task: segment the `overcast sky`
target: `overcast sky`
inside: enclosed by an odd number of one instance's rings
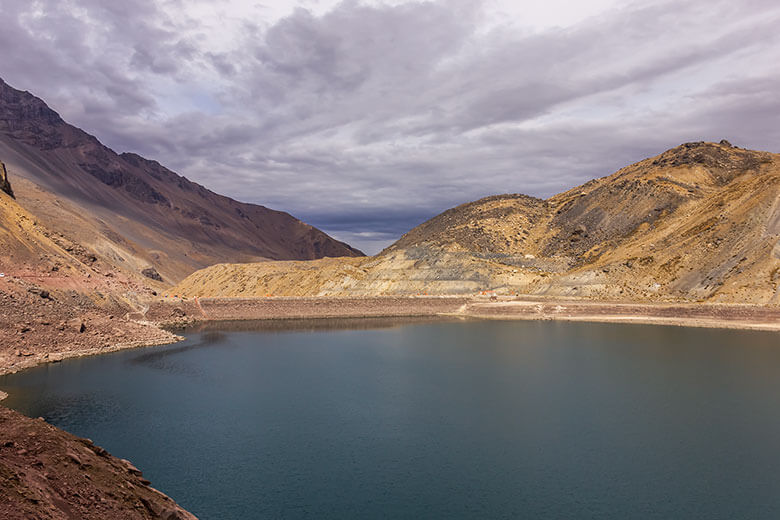
[[[780,152],[780,4],[777,0],[615,1],[428,0],[290,0],[0,0],[0,77],[43,98],[68,121],[92,133],[114,150],[139,152],[220,193],[286,211],[372,254],[412,227],[453,205],[498,193],[523,193],[546,197],[687,141],[728,139],[740,146]]]

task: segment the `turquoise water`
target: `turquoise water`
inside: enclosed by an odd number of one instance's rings
[[[780,519],[780,336],[772,333],[626,325],[537,322],[316,322],[267,325],[243,323],[188,330],[184,343],[63,362],[0,378],[0,387],[12,395],[4,404],[95,441],[117,456],[132,460],[154,484],[203,519],[305,518],[332,519],[367,518],[699,519]]]

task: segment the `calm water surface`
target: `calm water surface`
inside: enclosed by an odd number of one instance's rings
[[[256,323],[187,330],[188,341],[176,345],[118,353],[46,366],[0,379],[0,387],[12,394],[5,404],[33,417],[39,416],[79,436],[89,437],[117,456],[132,460],[155,485],[204,520],[279,518],[349,518],[718,519],[780,519],[780,334],[630,325],[477,321],[421,323],[294,323],[265,329]]]

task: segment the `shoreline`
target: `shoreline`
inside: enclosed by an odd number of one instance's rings
[[[773,306],[738,304],[606,302],[582,300],[571,300],[565,301],[529,299],[524,297],[509,300],[481,301],[471,302],[463,314],[476,318],[500,320],[523,320],[588,322],[601,323],[620,323],[742,330],[780,331],[780,307]]]
[[[637,324],[770,331],[780,331],[780,306],[733,304],[611,302],[549,298],[535,296],[499,297],[446,295],[442,296],[312,297],[280,297],[244,299],[216,298],[170,301],[159,300],[150,302],[147,311],[134,317],[126,323],[155,330],[156,334],[144,339],[107,344],[100,347],[27,353],[8,364],[7,356],[0,365],[0,376],[63,360],[115,352],[128,349],[173,344],[185,338],[166,329],[177,329],[190,324],[230,321],[278,321],[307,320],[440,317],[494,320],[557,321]],[[27,348],[36,351],[35,338]],[[0,402],[6,397],[0,389]]]
[[[776,332],[780,330],[780,325],[765,323],[743,322],[718,322],[714,320],[641,316],[605,316],[593,315],[546,317],[498,316],[489,314],[470,314],[466,317],[477,319],[500,321],[553,321],[587,323],[600,323],[650,325],[718,329],[733,330],[768,331]]]
[[[169,332],[174,337],[142,340],[126,343],[120,343],[97,348],[79,350],[59,351],[48,352],[40,356],[35,355],[25,358],[25,361],[9,366],[0,366],[0,376],[14,374],[19,372],[48,364],[58,363],[65,360],[98,355],[133,349],[173,344],[186,339],[183,337]],[[0,402],[8,397],[8,394],[0,390]],[[167,332],[162,329],[159,329],[163,332]]]
[[[150,307],[149,312],[157,315],[151,322],[167,325],[229,321],[251,321],[312,319],[445,316],[482,319],[597,322],[602,323],[629,323],[751,330],[780,331],[780,306],[723,303],[594,301],[583,299],[566,299],[535,296],[500,297],[447,295],[443,296],[312,297],[234,298],[205,298],[175,302],[158,302]],[[163,317],[172,307],[178,311],[179,319],[167,320]]]

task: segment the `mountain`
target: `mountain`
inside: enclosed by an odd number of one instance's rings
[[[60,232],[122,268],[136,272],[152,267],[167,281],[177,281],[196,269],[219,262],[234,261],[286,260],[344,256],[362,256],[360,252],[286,213],[234,200],[217,194],[173,172],[156,162],[131,153],[118,154],[87,133],[67,123],[40,99],[29,93],[17,90],[0,80],[0,160],[6,163],[20,205],[35,215],[51,230]]]
[[[300,262],[282,272],[272,265],[215,266],[192,274],[175,289],[179,294],[205,296],[285,294],[285,287],[295,287],[296,293],[331,295],[384,294],[460,294],[491,290],[509,293],[640,301],[695,301],[780,304],[780,155],[742,149],[723,141],[687,143],[545,200],[521,195],[496,195],[452,208],[411,230],[378,256],[320,269],[321,262]],[[241,277],[258,281],[256,285],[246,284],[244,290],[229,281]]]

